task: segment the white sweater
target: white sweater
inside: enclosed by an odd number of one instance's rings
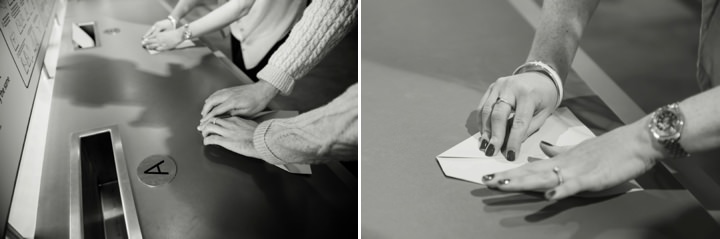
[[[357,160],[358,126],[358,87],[356,83],[344,93],[326,105],[292,118],[268,120],[260,124],[255,131],[253,141],[255,147],[265,161],[274,164],[301,163],[319,163],[331,160]],[[258,73],[258,78],[269,82],[286,94],[291,92],[295,80],[303,76],[313,68],[344,36],[357,19],[357,0],[314,0],[306,9],[302,17],[292,30],[287,40],[270,59],[266,67]]]
[[[270,58],[268,64],[258,73],[257,77],[270,83],[286,95],[292,91],[295,80],[300,78],[306,74],[323,59],[326,54],[341,40],[357,20],[357,0],[314,0],[305,10],[301,19],[296,23],[287,39]]]

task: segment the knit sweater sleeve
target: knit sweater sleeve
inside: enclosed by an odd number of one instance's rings
[[[358,88],[356,83],[338,97],[326,105],[292,118],[282,119],[274,119],[263,122],[255,129],[253,141],[254,146],[260,154],[262,159],[269,163],[274,164],[302,163],[306,164],[326,162],[332,160],[357,160],[358,126]]]
[[[301,78],[311,70],[346,34],[357,19],[357,0],[314,0],[305,10],[302,17],[293,27],[287,39],[270,58],[267,64],[257,75],[259,79],[264,80],[276,87],[282,94],[289,95],[294,85],[294,80]]]

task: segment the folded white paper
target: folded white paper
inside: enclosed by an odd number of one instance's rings
[[[487,157],[479,148],[479,133],[472,136],[440,154],[436,158],[445,176],[480,184],[483,184],[482,177],[488,174],[500,172],[518,167],[527,163],[529,157],[543,159],[549,158],[541,150],[539,145],[542,140],[559,146],[568,145],[574,145],[596,136],[576,118],[568,109],[563,107],[556,110],[545,122],[543,126],[523,143],[515,161],[510,162],[500,153],[493,157]],[[587,193],[578,196],[596,197],[613,195],[641,189],[636,182],[632,181],[601,192]]]
[[[189,40],[184,40],[173,49],[173,50],[177,50],[185,48],[193,47],[195,46],[194,42],[193,42]],[[154,55],[160,53],[160,51],[147,49],[146,50],[149,54]]]

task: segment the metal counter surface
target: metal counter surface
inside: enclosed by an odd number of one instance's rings
[[[69,2],[53,96],[39,204],[36,237],[41,238],[68,238],[69,176],[70,137],[72,133],[102,127],[117,125],[124,150],[142,232],[145,238],[227,238],[308,237],[319,238],[353,236],[357,235],[357,192],[345,185],[325,166],[313,166],[313,176],[293,175],[257,159],[247,158],[215,146],[202,146],[202,137],[196,129],[204,99],[217,90],[242,83],[207,47],[198,47],[150,55],[140,45],[141,37],[153,22],[166,16],[168,12],[156,1],[134,0],[99,0],[91,1]],[[150,188],[138,180],[136,168],[144,158],[158,154],[171,156],[177,164],[177,174],[170,184]],[[101,39],[99,48],[74,50],[70,36],[70,24],[94,21],[98,24],[97,34]],[[120,32],[104,31],[117,28]]]
[[[365,1],[363,6],[362,49],[363,112],[362,183],[362,234],[364,238],[682,238],[719,238],[720,228],[692,195],[661,173],[651,174],[644,181],[653,185],[646,190],[608,198],[586,199],[574,198],[558,201],[545,201],[541,194],[499,193],[480,185],[445,177],[435,159],[438,155],[478,131],[473,112],[486,88],[499,77],[509,74],[519,62],[524,61],[533,37],[533,29],[507,1],[463,1],[399,0],[395,1]],[[597,135],[624,124],[608,106],[573,72],[566,83],[566,97],[563,103]]]

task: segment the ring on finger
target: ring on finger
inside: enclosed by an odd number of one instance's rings
[[[515,110],[515,105],[510,102],[511,101],[506,100],[501,97],[498,97],[496,100],[495,104],[500,103],[504,103],[511,107],[511,110]]]
[[[558,180],[558,186],[564,183],[564,179],[560,171],[561,171],[559,167],[555,166],[552,170],[553,172],[556,176]]]

